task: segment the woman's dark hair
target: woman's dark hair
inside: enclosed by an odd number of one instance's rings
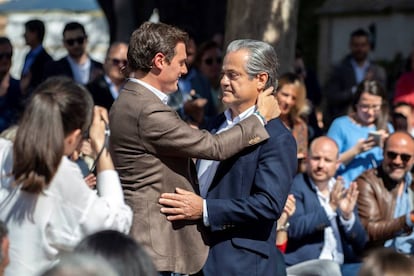
[[[379,114],[375,122],[376,128],[381,129],[388,130],[389,114],[389,108],[386,94],[385,89],[379,82],[375,81],[365,80],[360,83],[357,87],[356,91],[353,98],[352,107],[354,112],[358,111],[357,110],[357,106],[363,93],[367,93],[374,96],[379,96],[382,100],[381,109]]]
[[[36,89],[20,121],[14,144],[14,157],[12,174],[14,175],[16,184],[22,184],[22,190],[32,193],[40,193],[45,189],[52,179],[56,172],[64,153],[64,138],[77,129],[81,129],[81,133],[86,133],[92,121],[93,107],[93,101],[90,95],[86,89],[69,78],[63,77],[54,77],[47,80]]]
[[[157,275],[155,268],[149,256],[139,244],[132,238],[120,232],[113,230],[104,230],[86,237],[77,245],[74,251],[76,253],[88,254],[100,256],[110,263],[119,275],[126,276],[148,276]]]

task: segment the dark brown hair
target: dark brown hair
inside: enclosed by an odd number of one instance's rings
[[[385,90],[383,86],[378,82],[374,80],[373,81],[369,80],[365,80],[360,83],[357,87],[356,92],[353,98],[353,104],[352,106],[354,111],[356,112],[358,104],[363,93],[367,93],[374,96],[379,96],[382,100],[381,109],[379,114],[375,122],[376,128],[379,129],[383,129],[388,131],[389,114],[389,110],[388,103]]]
[[[12,174],[14,175],[16,184],[22,184],[22,190],[32,193],[40,193],[45,189],[52,179],[56,172],[64,153],[64,138],[74,130],[79,129],[84,133],[87,131],[92,119],[93,105],[93,101],[87,90],[70,79],[65,77],[55,77],[49,79],[43,83],[34,91],[33,96],[26,109],[23,115],[18,128],[14,145],[14,157]]]
[[[136,30],[135,30],[131,36],[127,56],[129,69],[132,71],[140,70],[144,72],[149,72],[153,64],[153,58],[157,53],[161,53],[165,55],[167,62],[170,62],[175,55],[175,47],[180,42],[187,43],[188,37],[187,33],[175,27],[162,23],[157,23],[145,22]]]
[[[361,276],[393,275],[396,276],[408,276],[414,274],[414,262],[413,257],[399,253],[394,250],[390,248],[381,248],[371,252],[364,260],[358,275]]]

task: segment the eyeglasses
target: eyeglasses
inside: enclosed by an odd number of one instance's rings
[[[80,37],[72,39],[66,39],[65,42],[67,44],[70,46],[72,46],[76,43],[75,42],[79,45],[82,45],[84,42],[86,38],[87,37],[83,36],[81,37]]]
[[[127,60],[123,59],[112,58],[108,58],[109,61],[115,66],[119,66],[123,67],[127,65]]]
[[[5,53],[0,53],[0,60],[2,60],[4,58],[10,60],[12,56],[12,53],[7,52]]]
[[[389,159],[393,160],[397,158],[397,156],[401,156],[400,157],[403,162],[407,162],[413,157],[409,154],[406,154],[402,153],[402,154],[391,151],[387,151],[386,154]]]
[[[220,57],[216,57],[215,59],[211,57],[212,58],[208,58],[204,60],[204,62],[205,64],[210,66],[211,65],[212,65],[215,60],[216,64],[221,64],[222,62],[222,58]]]
[[[358,106],[361,110],[365,112],[370,110],[371,108],[374,111],[378,111],[380,110],[382,105],[380,104],[374,105],[362,104],[358,104]]]

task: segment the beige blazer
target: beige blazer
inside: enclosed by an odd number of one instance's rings
[[[161,193],[174,191],[177,186],[187,190],[198,192],[198,183],[196,170],[192,158],[224,160],[248,146],[262,142],[268,138],[268,134],[256,116],[251,116],[227,131],[217,135],[212,135],[208,132],[194,129],[181,120],[175,111],[165,104],[149,90],[139,84],[128,80],[110,111],[110,149],[116,169],[119,173],[126,201],[131,207],[134,213],[131,234],[145,248],[152,258],[158,271],[170,271],[179,273],[190,274],[198,272],[205,263],[208,253],[208,248],[203,241],[202,236],[203,226],[202,221],[185,221],[172,223],[166,220],[166,216],[160,213],[161,205],[157,203]]]

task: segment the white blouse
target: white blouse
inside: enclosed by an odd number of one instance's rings
[[[6,222],[9,231],[10,247],[9,251],[10,263],[6,270],[6,275],[35,275],[51,265],[58,259],[61,253],[72,250],[82,238],[94,232],[105,229],[114,229],[128,234],[132,221],[132,210],[125,204],[119,178],[117,172],[113,170],[101,171],[97,176],[97,193],[89,188],[85,182],[78,166],[67,158],[63,157],[56,174],[47,189],[42,194],[33,194],[22,191],[19,186],[12,186],[13,178],[9,176],[12,166],[12,144],[0,138],[0,219]]]

